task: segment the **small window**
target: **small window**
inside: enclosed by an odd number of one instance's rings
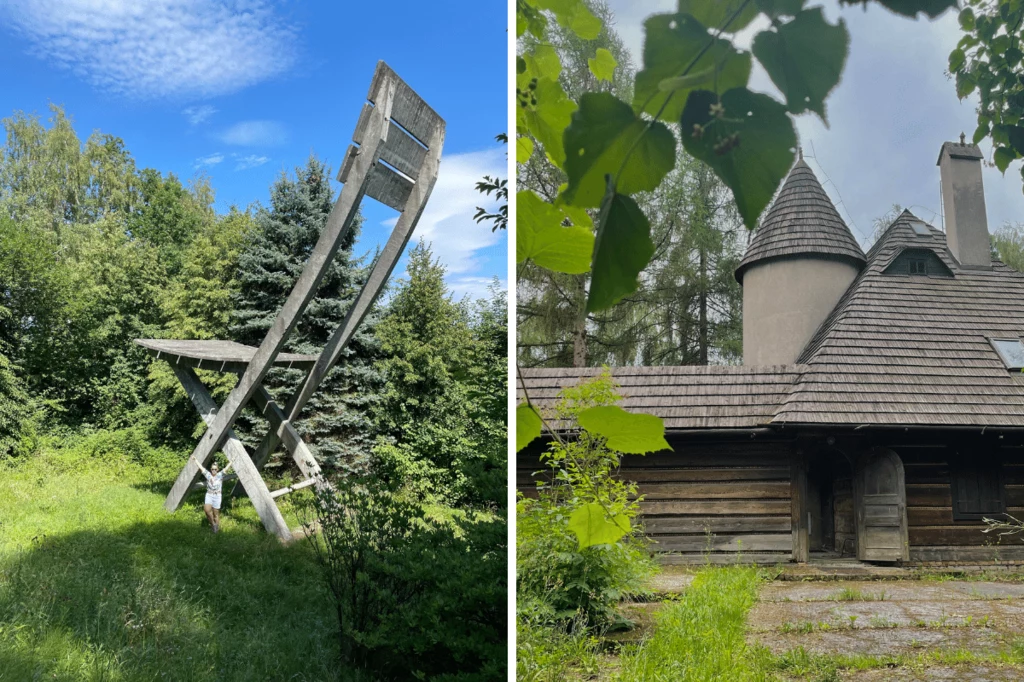
[[[926,275],[927,273],[926,261],[924,259],[914,258],[908,259],[909,274],[914,275]]]
[[[1000,339],[994,338],[989,341],[997,352],[1004,363],[1008,370],[1017,371],[1024,369],[1024,345],[1019,338],[1013,339]]]
[[[909,221],[910,225],[915,233],[920,236],[930,236],[931,234],[930,230],[926,224],[922,221],[916,220]]]
[[[982,457],[979,461],[976,457],[971,460],[963,459],[951,468],[952,499],[954,520],[979,520],[986,517],[992,517],[1005,513],[1005,507],[999,462]]]

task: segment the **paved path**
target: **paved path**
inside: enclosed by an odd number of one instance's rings
[[[938,651],[958,651],[994,657],[1024,643],[1024,585],[1012,583],[963,581],[938,582],[913,580],[847,581],[822,582],[775,581],[764,586],[748,620],[750,639],[766,646],[776,654],[801,647],[813,655],[860,654],[872,656],[915,656]],[[927,680],[987,681],[998,682],[1024,679],[1024,667],[989,664],[946,666],[925,663],[906,668],[846,672],[840,679],[864,682]]]

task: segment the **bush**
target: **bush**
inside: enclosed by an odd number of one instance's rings
[[[581,618],[591,627],[616,627],[626,624],[615,610],[615,605],[626,595],[641,591],[647,578],[656,570],[646,551],[646,541],[638,534],[630,534],[617,543],[596,545],[580,550],[577,538],[568,528],[568,521],[574,510],[585,504],[597,502],[613,515],[624,514],[631,522],[639,512],[637,485],[614,478],[621,456],[607,447],[603,438],[578,428],[567,430],[575,435],[552,443],[540,459],[548,467],[550,483],[539,483],[537,500],[521,498],[517,506],[517,593],[525,598],[545,602],[551,607],[551,623],[564,625],[569,620]],[[589,407],[612,404],[618,400],[611,375],[606,372],[593,380],[564,390],[552,417],[564,423],[575,424],[578,413]]]
[[[306,523],[307,533],[334,599],[339,626],[339,641],[343,660],[363,672],[363,680],[505,680],[506,671],[506,576],[505,523],[500,517],[469,516],[459,525],[429,521],[419,507],[353,479],[344,479],[335,493],[319,491],[312,497],[317,533]]]

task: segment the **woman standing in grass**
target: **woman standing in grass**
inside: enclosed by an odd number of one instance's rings
[[[232,465],[228,464],[223,471],[219,471],[219,466],[215,460],[211,465],[210,470],[205,469],[201,463],[192,454],[192,459],[197,465],[203,474],[207,482],[207,490],[204,503],[204,512],[211,525],[213,534],[219,532],[219,512],[221,505],[223,479]]]

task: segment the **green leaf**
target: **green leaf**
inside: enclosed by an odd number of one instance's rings
[[[562,71],[562,66],[558,55],[556,51],[552,46],[544,44],[539,44],[534,49],[532,53],[524,55],[524,59],[527,63],[528,68],[536,78],[547,78],[553,80],[557,80]]]
[[[606,438],[607,447],[615,451],[628,454],[641,454],[672,449],[664,437],[664,422],[655,415],[631,413],[618,406],[599,406],[583,410],[578,417],[579,425],[589,432]]]
[[[957,71],[962,67],[966,60],[966,55],[964,51],[956,47],[949,55],[948,61],[949,71],[952,73]]]
[[[975,14],[971,8],[967,7],[960,12],[958,19],[961,29],[967,32],[972,31],[975,26]]]
[[[534,440],[541,437],[542,421],[534,406],[527,404],[521,404],[517,406],[516,415],[516,451],[518,452],[522,450]]]
[[[1007,137],[1009,144],[1016,153],[1016,156],[1024,155],[1024,127],[1017,125],[1006,126]]]
[[[848,52],[849,35],[843,20],[834,26],[825,21],[821,8],[802,11],[791,21],[778,27],[776,32],[762,31],[754,38],[752,51],[780,91],[785,95],[789,112],[796,114],[809,110],[814,111],[827,123],[824,100],[840,80]]]
[[[559,83],[549,79],[539,79],[527,99],[518,103],[517,110],[517,129],[520,134],[528,133],[543,146],[545,152],[549,159],[555,166],[562,168],[565,162],[565,152],[563,146],[563,133],[572,120],[572,115],[577,105],[569,99]],[[526,90],[531,77],[529,70],[516,81],[522,83],[520,88]],[[534,105],[529,97],[537,100]]]
[[[879,4],[893,12],[909,18],[915,18],[918,13],[923,13],[931,18],[935,18],[951,7],[956,7],[956,0],[877,0]],[[852,5],[856,4],[867,5],[867,0],[840,0],[840,4],[847,5]]]
[[[769,96],[753,93],[743,87],[725,92],[720,101],[725,111],[720,119],[710,111],[717,98],[714,93],[703,91],[692,92],[681,118],[681,130],[684,147],[689,154],[707,163],[733,192],[738,209],[748,229],[753,229],[757,220],[770,201],[782,180],[793,165],[796,137],[792,122],[782,105]]]
[[[602,80],[610,82],[613,80],[614,70],[617,66],[617,62],[611,52],[604,48],[598,48],[595,57],[588,59],[588,65],[590,70],[598,80]]]
[[[527,137],[518,137],[516,141],[516,159],[519,164],[527,163],[532,155],[534,150],[534,146],[532,140]]]
[[[628,517],[621,513],[609,518],[604,508],[595,501],[581,506],[572,512],[568,522],[568,529],[576,535],[581,550],[594,545],[607,544],[613,544],[631,531]]]
[[[650,235],[649,221],[635,201],[627,196],[615,193],[607,196],[602,206],[591,268],[592,274],[586,312],[593,312],[609,308],[627,295],[636,291],[638,286],[638,275],[648,264],[656,249]]]
[[[725,22],[737,12],[744,3],[744,0],[718,0],[714,1],[702,0],[678,0],[678,14],[689,14],[704,26],[713,29],[723,26]],[[745,7],[740,12],[729,24],[726,32],[734,33],[746,27],[758,15],[758,5],[754,2],[747,2]]]
[[[527,31],[539,39],[543,39],[547,26],[547,18],[534,7],[531,2],[517,1],[517,37],[522,37]]]
[[[972,73],[968,71],[958,71],[955,76],[957,95],[959,99],[963,99],[970,95],[978,85]]]
[[[994,158],[994,162],[997,168],[1003,173],[1005,172],[1011,162],[1015,159],[1016,155],[1014,151],[1007,147],[999,147],[995,149]]]
[[[805,0],[757,0],[757,5],[760,10],[770,18],[776,18],[784,16],[794,16],[802,10]]]
[[[594,244],[594,235],[590,230],[578,226],[562,227],[563,212],[531,191],[519,191],[516,196],[517,215],[516,226],[516,252],[517,264],[530,259],[540,267],[569,274],[580,274],[588,271]]]
[[[705,26],[688,14],[662,14],[652,16],[645,21],[645,37],[643,57],[644,69],[637,73],[635,80],[633,107],[635,111],[654,115],[664,108],[659,118],[666,121],[678,121],[690,91],[698,87],[709,89],[716,87],[720,91],[746,85],[750,76],[751,60],[749,53],[737,51],[728,40],[711,38]],[[698,55],[710,42],[711,47],[695,62]],[[667,80],[673,86],[667,89],[663,85]]]
[[[579,110],[573,114],[571,125],[565,130],[564,139],[566,159],[564,169],[568,178],[568,186],[561,196],[568,203],[582,207],[596,207],[601,204],[606,188],[605,175],[621,173],[616,179],[618,191],[625,194],[654,190],[675,164],[676,152],[676,140],[668,127],[661,123],[644,121],[635,114],[629,105],[609,93],[585,93],[580,100]]]
[[[974,144],[978,144],[989,134],[990,124],[987,120],[980,123],[974,133],[972,140]]]
[[[537,8],[551,11],[560,25],[570,30],[583,40],[593,40],[597,38],[603,27],[601,20],[595,15],[590,10],[581,0],[533,0]]]

